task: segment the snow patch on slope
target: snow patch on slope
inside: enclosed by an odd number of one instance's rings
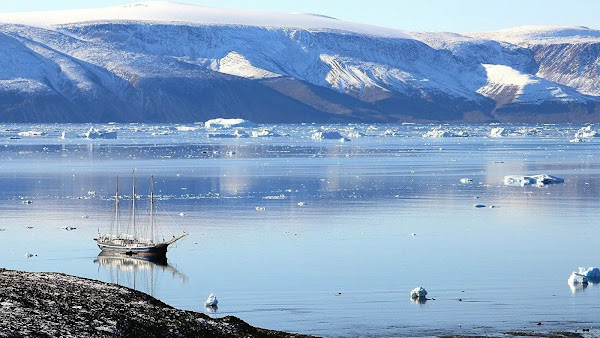
[[[574,90],[540,78],[530,74],[524,74],[508,66],[500,65],[483,64],[487,74],[488,81],[486,85],[478,89],[477,92],[485,96],[493,99],[502,104],[517,103],[539,103],[548,100],[566,102],[584,101],[580,94]]]
[[[272,78],[281,76],[280,74],[274,73],[254,66],[241,54],[232,51],[223,58],[219,60],[219,64],[218,71],[222,73],[238,76],[251,79],[257,79]]]

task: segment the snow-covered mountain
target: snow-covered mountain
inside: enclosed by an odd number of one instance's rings
[[[317,122],[358,121],[381,122],[422,121],[477,122],[498,121],[533,122],[600,121],[600,31],[579,27],[528,27],[492,32],[462,34],[410,32],[343,21],[313,14],[288,14],[224,9],[166,2],[147,2],[103,9],[34,13],[0,14],[0,121],[62,122],[101,121],[200,121],[215,117],[242,117],[258,122]]]

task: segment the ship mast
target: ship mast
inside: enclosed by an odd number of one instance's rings
[[[119,202],[118,183],[118,174],[116,177],[116,185],[115,204],[115,215],[116,229],[116,233],[118,239],[120,237],[119,222]]]
[[[133,229],[133,234],[134,240],[136,237],[136,227],[135,202],[136,198],[135,187],[135,169],[133,172],[133,183],[132,202],[132,209]]]
[[[150,238],[151,243],[154,243],[154,219],[153,208],[154,198],[153,193],[154,187],[154,183],[153,174],[151,177],[151,184],[150,203],[150,223],[151,227]]]

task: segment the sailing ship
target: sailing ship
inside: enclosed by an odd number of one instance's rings
[[[119,212],[119,204],[118,175],[117,178],[115,200],[115,218],[114,223],[116,230],[113,234],[111,226],[111,233],[100,234],[95,240],[99,248],[104,252],[115,254],[123,254],[131,256],[149,256],[166,257],[168,246],[174,243],[188,235],[185,231],[179,236],[174,236],[168,240],[164,240],[159,241],[155,240],[155,233],[154,214],[155,210],[154,191],[154,179],[151,175],[151,183],[149,209],[149,229],[142,229],[136,222],[136,198],[135,175],[133,177],[132,208],[131,212],[132,226],[132,234],[120,232],[121,226]],[[143,233],[147,233],[147,236],[142,236]]]

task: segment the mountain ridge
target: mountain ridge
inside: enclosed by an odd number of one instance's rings
[[[263,122],[545,122],[600,122],[600,31],[579,27],[525,27],[485,33],[452,33],[410,32],[348,22],[313,14],[284,14],[256,11],[231,10],[158,1],[103,9],[54,12],[52,16],[35,13],[0,14],[0,122],[191,122],[217,117],[241,117]],[[268,25],[287,20],[287,26]]]

